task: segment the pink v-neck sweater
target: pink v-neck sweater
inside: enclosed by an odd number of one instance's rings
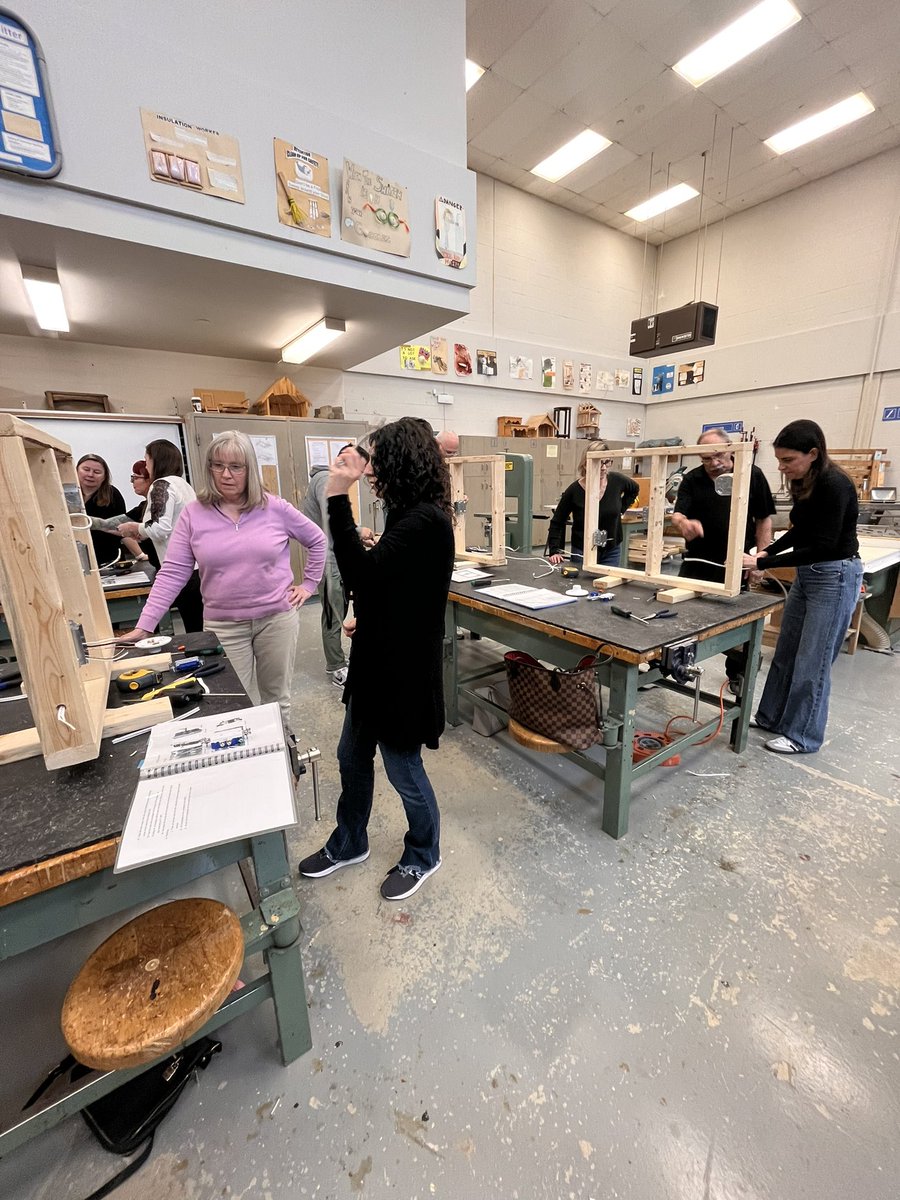
[[[196,501],[187,505],[178,520],[168,544],[165,560],[158,574],[138,622],[140,628],[152,632],[191,576],[196,561],[206,617],[213,620],[239,621],[263,618],[290,609],[287,592],[294,582],[290,559],[290,542],[292,538],[308,549],[302,586],[313,593],[322,577],[326,553],[326,538],[320,529],[281,497],[269,495],[265,506],[242,513],[237,523],[213,506]]]

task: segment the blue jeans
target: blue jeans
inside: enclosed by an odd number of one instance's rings
[[[422,763],[421,746],[410,749],[392,748],[377,740],[373,730],[364,723],[353,721],[352,701],[348,704],[337,752],[342,788],[337,807],[337,824],[325,847],[327,855],[335,861],[362,856],[368,849],[367,827],[372,807],[374,788],[374,762],[376,747],[380,752],[389,781],[401,796],[409,827],[404,840],[404,849],[399,865],[416,876],[435,867],[439,860],[440,816],[435,795]]]
[[[606,546],[598,552],[598,565],[605,566],[619,566],[621,554],[621,543]],[[570,557],[575,565],[582,566],[584,555],[580,552],[572,552]]]
[[[756,717],[760,726],[786,737],[804,752],[815,752],[822,746],[827,723],[831,681],[831,668],[841,650],[854,609],[859,599],[863,570],[859,558],[824,562],[798,567],[783,610],[781,629]]]

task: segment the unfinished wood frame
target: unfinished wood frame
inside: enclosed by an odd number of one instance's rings
[[[84,651],[84,644],[111,640],[112,628],[94,554],[70,446],[8,414],[0,414],[0,596],[36,729],[0,736],[0,763],[42,752],[48,770],[97,758],[107,716],[106,705],[111,670],[112,646]]]
[[[655,586],[674,587],[690,594],[712,593],[730,597],[740,593],[743,569],[742,561],[746,528],[753,447],[752,441],[731,444],[710,442],[702,445],[594,451],[587,455],[584,545],[584,569],[619,580],[645,582]],[[720,583],[661,573],[664,541],[663,534],[666,519],[666,498],[667,460],[675,455],[682,457],[705,455],[724,449],[734,455],[732,497],[724,582]],[[643,571],[624,566],[612,567],[597,564],[599,550],[593,543],[600,500],[601,459],[620,460],[627,457],[649,461],[650,474],[646,563]]]
[[[455,516],[454,527],[455,553],[456,559],[477,562],[487,565],[503,565],[507,562],[505,550],[505,476],[506,464],[505,455],[478,455],[453,457],[446,460],[450,471],[451,497]],[[466,549],[465,523],[466,497],[464,474],[467,465],[490,464],[491,512],[491,551],[470,551]]]

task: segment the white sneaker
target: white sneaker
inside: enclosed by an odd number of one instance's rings
[[[329,673],[332,683],[338,687],[344,687],[346,682],[348,671],[348,667],[344,666]]]
[[[804,753],[801,749],[794,744],[791,740],[784,736],[780,736],[765,743],[765,748],[776,753],[785,754],[793,754]]]

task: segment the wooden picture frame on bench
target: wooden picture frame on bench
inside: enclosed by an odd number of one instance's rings
[[[584,570],[608,577],[613,583],[635,581],[673,590],[662,598],[671,603],[704,593],[732,597],[740,593],[743,571],[742,561],[749,500],[749,489],[753,450],[753,442],[735,442],[673,447],[632,448],[592,452],[587,455],[585,489]],[[667,460],[675,453],[681,457],[707,455],[717,450],[726,450],[734,455],[731,508],[724,582],[715,582],[684,576],[662,574],[663,534],[666,519],[666,498]],[[601,460],[626,458],[649,460],[650,474],[646,563],[642,571],[625,566],[611,567],[598,564],[599,550],[593,543],[600,500]]]
[[[490,566],[501,566],[506,564],[505,539],[505,475],[506,465],[505,454],[460,456],[447,459],[451,485],[451,500],[454,512],[455,559],[475,562]],[[465,517],[467,502],[464,477],[466,465],[489,464],[491,503],[490,511],[491,529],[491,547],[489,551],[466,550]]]

